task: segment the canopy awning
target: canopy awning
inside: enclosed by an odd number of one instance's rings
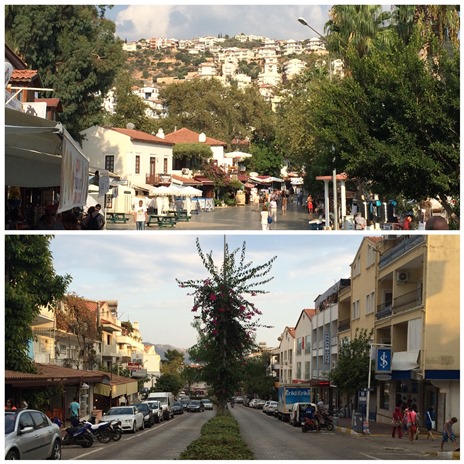
[[[392,362],[391,366],[392,370],[397,370],[402,371],[411,370],[419,367],[418,360],[420,350],[410,350],[412,351],[395,352],[393,353]]]
[[[65,128],[59,123],[38,117],[5,107],[5,185],[34,188],[39,187],[60,187],[60,204],[58,208],[58,212],[77,206],[83,206],[86,202],[88,187],[89,160],[85,156]]]

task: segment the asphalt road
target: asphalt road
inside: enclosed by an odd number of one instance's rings
[[[231,412],[239,424],[242,437],[246,441],[256,460],[400,460],[429,460],[438,458],[425,455],[419,446],[410,445],[406,442],[387,445],[380,443],[373,437],[356,437],[352,435],[327,431],[302,433],[301,428],[292,426],[288,423],[280,421],[263,413],[262,410],[257,410],[240,405],[236,405]]]
[[[174,418],[155,425],[142,431],[138,431],[134,434],[125,432],[120,441],[105,444],[95,441],[91,448],[85,449],[78,446],[67,446],[63,448],[62,460],[115,460],[119,461],[134,460],[177,460],[183,450],[193,441],[199,437],[202,425],[215,416],[215,411],[208,410],[201,413],[186,413],[174,416]]]

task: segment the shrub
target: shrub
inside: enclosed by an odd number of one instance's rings
[[[189,445],[180,455],[180,460],[249,460],[254,459],[253,455],[246,444],[241,437],[239,427],[237,422],[233,417],[226,413],[215,417],[202,426],[200,437]]]

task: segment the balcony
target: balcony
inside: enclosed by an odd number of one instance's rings
[[[420,288],[412,291],[398,297],[394,299],[393,306],[393,314],[397,314],[410,309],[418,307],[422,304],[422,292]]]
[[[403,255],[411,251],[411,249],[424,243],[426,239],[423,235],[416,235],[412,236],[405,237],[397,244],[382,254],[380,258],[379,265],[379,269],[382,269],[395,260],[399,258]]]
[[[171,175],[169,174],[153,174],[149,175],[146,175],[146,184],[152,185],[167,184],[171,183]]]
[[[386,302],[379,305],[377,306],[376,317],[377,320],[392,316],[392,303],[390,302]]]
[[[341,320],[340,319],[338,326],[338,330],[339,332],[347,330],[351,329],[350,328],[350,318],[347,319]]]

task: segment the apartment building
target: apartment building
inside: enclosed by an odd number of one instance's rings
[[[411,400],[423,415],[429,406],[433,406],[437,414],[437,424],[441,424],[450,416],[458,414],[460,405],[460,235],[431,235],[394,236],[386,237],[378,246],[379,252],[374,331],[374,341],[391,347],[392,357],[390,378],[379,381],[376,409],[378,421],[389,422],[396,402]]]
[[[311,379],[311,343],[312,323],[312,319],[316,313],[316,309],[304,309],[301,313],[299,318],[295,327],[295,368],[293,381],[298,383],[307,382]]]
[[[279,364],[278,375],[278,379],[280,383],[292,383],[294,378],[294,373],[293,368],[295,365],[295,346],[296,348],[295,339],[295,327],[285,327],[285,328],[282,334],[279,338],[280,343],[278,351]]]

